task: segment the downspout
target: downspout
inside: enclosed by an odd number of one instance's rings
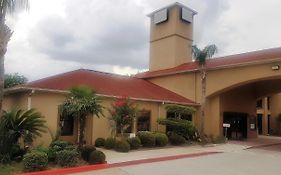
[[[28,94],[27,105],[27,110],[30,110],[32,107],[32,94],[36,93],[35,92],[35,90],[33,90]]]

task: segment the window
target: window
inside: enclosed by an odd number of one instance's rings
[[[138,116],[137,119],[137,131],[150,131],[150,112],[148,111],[141,111]]]
[[[71,136],[73,135],[74,123],[74,118],[72,117],[60,117],[60,124],[61,132],[61,136]]]
[[[259,99],[258,101],[257,99],[256,108],[262,108],[262,99]]]

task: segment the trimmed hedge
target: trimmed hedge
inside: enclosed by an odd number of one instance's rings
[[[96,150],[96,151],[91,152],[89,156],[89,160],[88,163],[91,164],[100,164],[105,163],[106,157],[104,153],[100,151]]]
[[[86,145],[82,147],[80,151],[81,151],[81,157],[86,161],[90,160],[89,159],[89,156],[91,152],[95,151],[96,149],[94,145]]]
[[[120,152],[129,152],[130,148],[130,144],[126,141],[117,141],[115,144],[114,149],[115,151]]]
[[[95,146],[98,147],[103,147],[105,143],[105,139],[103,138],[97,138],[95,141]]]
[[[181,136],[174,133],[169,136],[169,140],[172,145],[181,145],[185,143],[186,143],[186,142],[185,138]]]
[[[48,151],[48,153],[47,153],[49,161],[54,162],[56,161],[56,156],[57,152],[64,150],[66,148],[70,149],[71,145],[72,147],[73,145],[65,141],[57,140],[58,141],[53,141],[50,145]]]
[[[113,138],[108,138],[105,140],[104,147],[107,149],[113,149],[115,145],[116,140]]]
[[[168,136],[166,134],[162,133],[155,133],[155,136],[156,146],[158,146],[162,147],[167,145],[169,141]]]
[[[65,150],[57,152],[56,159],[58,164],[63,167],[72,167],[77,165],[78,164],[78,160],[79,154],[77,151],[73,150]]]
[[[140,141],[139,137],[134,137],[132,138],[128,138],[127,141],[130,145],[130,148],[133,149],[137,149],[141,147],[141,139]]]
[[[143,146],[146,147],[154,147],[156,143],[155,136],[152,132],[146,131],[141,131],[137,133],[137,135],[140,139]]]
[[[56,146],[60,147],[61,151],[62,150],[66,147],[72,144],[69,144],[69,143],[65,141],[57,140],[58,141],[53,141],[50,145],[49,147],[53,147]]]
[[[24,166],[24,170],[29,172],[34,171],[40,171],[46,169],[48,164],[48,157],[46,153],[37,151],[35,151],[24,155],[23,162]]]

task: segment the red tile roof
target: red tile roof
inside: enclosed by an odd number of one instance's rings
[[[150,82],[145,80],[127,76],[123,76],[114,74],[95,71],[83,69],[73,71],[53,76],[42,79],[25,84],[23,87],[28,88],[35,88],[51,90],[69,90],[72,86],[83,85],[90,87],[95,90],[98,94],[106,96],[114,96],[118,97],[123,96],[127,96],[133,99],[137,99],[147,101],[173,102],[174,103],[195,105],[196,103],[177,94],[154,84]]]
[[[210,59],[206,62],[206,65],[207,69],[216,69],[221,68],[232,67],[249,64],[257,63],[261,63],[274,60],[281,59],[281,46],[280,48],[266,49],[264,50],[245,53],[216,58]],[[166,69],[155,71],[149,71],[137,74],[135,77],[140,78],[148,78],[161,76],[174,74],[191,71],[195,71],[198,70],[198,65],[195,61],[190,63],[186,63],[173,68]]]

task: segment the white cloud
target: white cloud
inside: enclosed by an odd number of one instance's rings
[[[9,45],[5,63],[6,63],[6,73],[18,72],[26,76],[32,80],[46,76],[78,68],[88,68],[124,74],[131,74],[147,67],[148,63],[148,54],[149,20],[145,15],[152,11],[174,2],[173,0],[109,0],[105,1],[91,0],[31,0],[30,4],[31,6],[30,11],[18,15],[13,18],[8,18],[8,23],[15,32]],[[180,2],[198,11],[198,15],[195,17],[194,36],[195,43],[201,46],[212,43],[217,44],[220,50],[219,54],[224,55],[237,53],[259,49],[281,46],[281,23],[277,21],[281,18],[279,10],[281,2],[274,0],[262,0],[248,1],[238,0],[234,1],[228,0],[181,0]]]

